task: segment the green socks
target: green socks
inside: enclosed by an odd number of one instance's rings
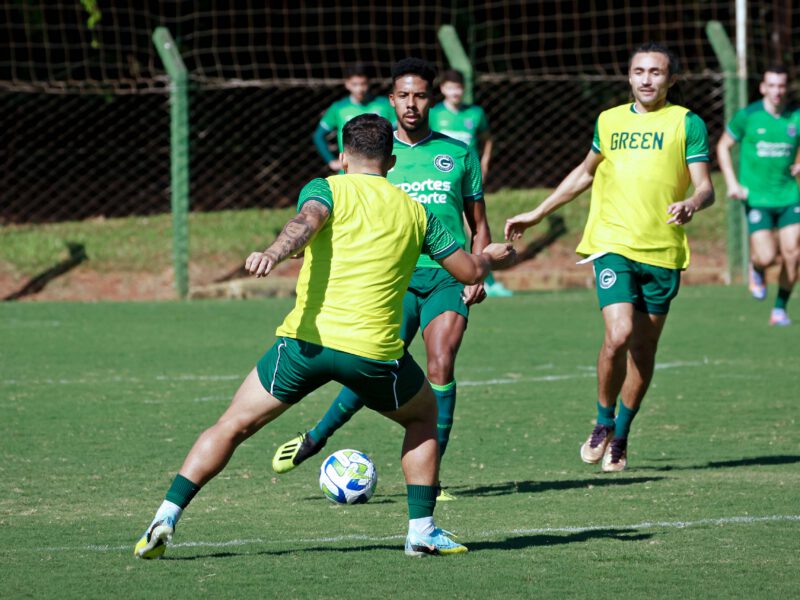
[[[633,420],[638,412],[639,408],[633,409],[626,407],[624,403],[620,402],[619,412],[616,419],[615,437],[619,438],[623,437],[627,438],[629,433],[631,424]]]
[[[449,439],[453,423],[453,418],[456,401],[456,382],[453,381],[445,385],[439,385],[431,383],[437,402],[438,415],[437,426],[437,437],[439,445],[439,454],[440,458],[444,455]]]
[[[408,504],[409,520],[432,517],[436,502],[436,498],[438,494],[438,486],[432,486],[407,484],[407,500]]]
[[[321,420],[309,433],[313,440],[317,442],[324,441],[343,425],[348,422],[355,413],[363,407],[363,403],[360,399],[354,392],[347,388],[343,388],[339,394],[335,399]]]
[[[597,424],[603,425],[609,428],[615,429],[615,404],[609,407],[604,407],[598,400],[597,405]],[[619,406],[622,406],[621,401]]]
[[[774,308],[779,309],[785,310],[790,296],[793,290],[788,290],[779,288]]]
[[[165,497],[166,500],[173,503],[182,509],[186,508],[191,501],[200,489],[199,486],[179,474],[178,473],[173,481]]]

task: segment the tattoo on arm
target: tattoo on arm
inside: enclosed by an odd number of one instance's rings
[[[330,215],[329,209],[323,204],[315,200],[310,200],[304,203],[299,213],[287,223],[275,241],[265,250],[265,254],[272,258],[276,264],[301,251],[309,244],[317,232],[323,227]]]

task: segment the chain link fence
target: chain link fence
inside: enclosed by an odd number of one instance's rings
[[[708,19],[719,19],[733,36],[732,2],[704,1],[614,3],[614,10],[571,3],[477,2],[340,3],[326,9],[312,2],[241,10],[223,2],[199,2],[187,13],[184,2],[162,1],[121,9],[101,4],[102,20],[90,28],[80,1],[44,3],[20,2],[6,7],[6,19],[0,30],[12,52],[0,61],[0,223],[27,223],[169,212],[169,84],[149,38],[155,26],[164,25],[173,32],[190,73],[191,209],[201,211],[290,205],[305,180],[328,174],[310,139],[324,108],[345,94],[340,78],[343,67],[356,60],[369,65],[375,77],[375,93],[387,93],[390,64],[405,56],[416,54],[446,68],[435,34],[442,24],[455,24],[477,70],[475,100],[485,108],[495,135],[495,153],[487,190],[553,186],[587,153],[597,113],[629,98],[625,66],[630,48],[649,39],[666,40],[679,54],[688,70],[683,85],[687,105],[706,120],[713,141],[723,128],[722,77],[703,30]],[[800,34],[800,8],[788,2],[750,2],[750,10],[760,19],[751,28],[751,69],[756,73],[776,56],[795,66],[800,56],[790,41]]]

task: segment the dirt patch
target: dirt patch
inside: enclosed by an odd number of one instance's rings
[[[99,272],[92,269],[89,263],[84,263],[47,283],[42,290],[24,297],[20,301],[144,301],[176,299],[172,268],[166,268],[156,272]],[[560,289],[567,288],[589,288],[593,286],[593,273],[590,265],[575,265],[577,258],[571,245],[557,242],[535,258],[527,261],[508,271],[498,272],[495,277],[512,290]],[[235,282],[243,273],[239,272],[235,263],[221,259],[213,263],[191,264],[190,271],[192,297],[243,297],[250,295],[240,292],[243,288]],[[683,284],[722,284],[727,282],[725,252],[694,255],[691,267],[683,274]],[[291,260],[283,264],[263,283],[278,295],[284,295],[292,290],[302,261]],[[4,298],[24,288],[30,279],[0,266],[0,298]],[[220,285],[222,281],[234,282]]]

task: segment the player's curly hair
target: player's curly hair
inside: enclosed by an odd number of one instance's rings
[[[343,146],[346,152],[370,159],[388,160],[392,156],[394,138],[392,125],[388,120],[375,114],[361,114],[347,122],[342,131],[342,138]]]
[[[668,67],[670,76],[681,74],[681,67],[680,62],[676,54],[671,51],[666,45],[656,42],[646,42],[634,49],[630,55],[628,66],[629,71],[635,56],[641,53],[658,53],[664,55],[668,60]],[[684,104],[683,94],[680,86],[680,82],[676,82],[670,88],[667,94],[667,101],[673,104],[680,105]]]
[[[436,75],[436,70],[431,64],[424,60],[417,58],[409,57],[399,61],[392,67],[391,74],[393,84],[399,79],[406,75],[415,75],[421,78],[427,82],[429,87],[433,88]]]

